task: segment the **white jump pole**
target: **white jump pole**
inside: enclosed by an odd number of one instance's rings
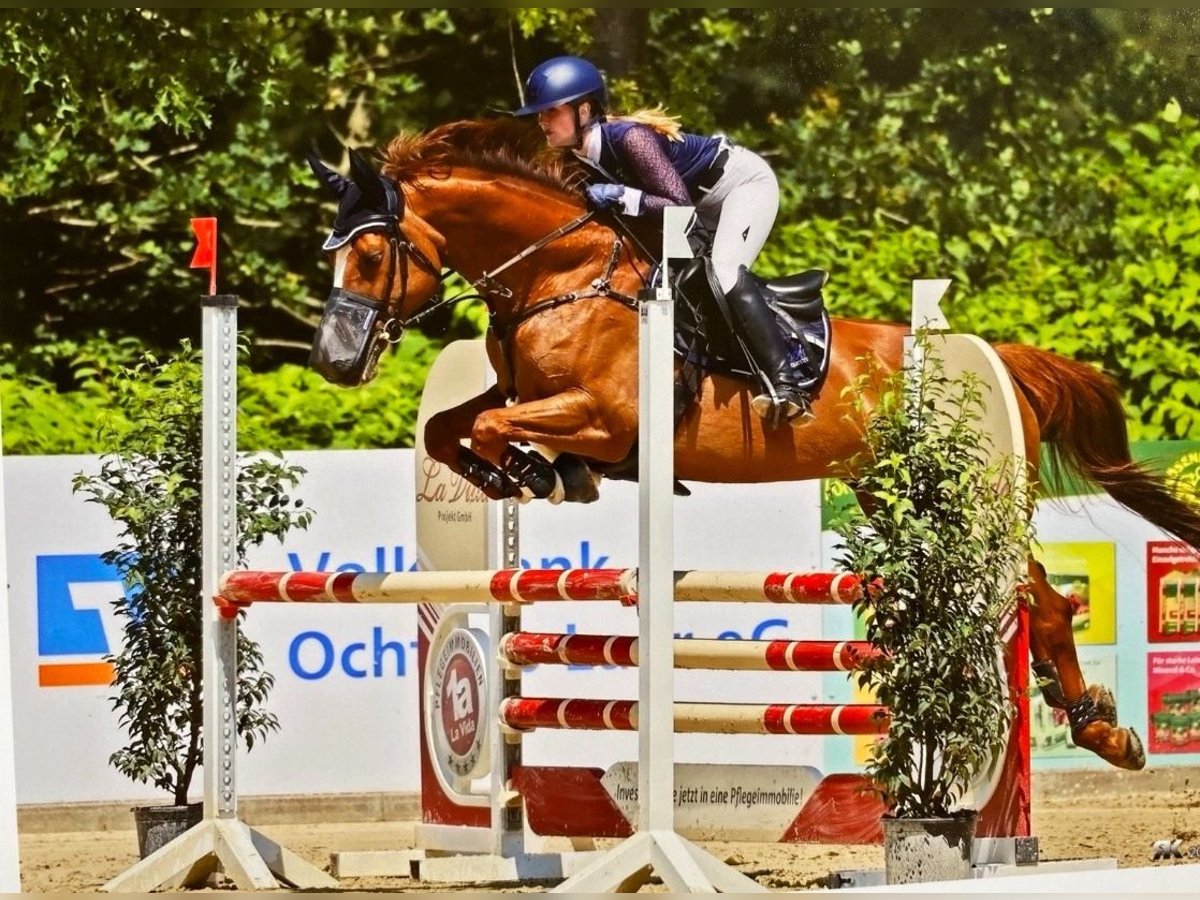
[[[0,893],[19,893],[21,889],[16,808],[15,755],[12,697],[6,532],[5,519],[3,454],[0,450]],[[2,423],[0,423],[0,449],[2,447]]]
[[[685,234],[694,211],[690,206],[665,208],[661,287],[641,296],[639,336],[639,642],[647,650],[639,671],[639,706],[646,713],[639,717],[638,832],[553,889],[565,893],[609,893],[634,889],[656,871],[671,891],[693,893],[762,892],[766,889],[680,836],[674,829],[674,733],[672,716],[674,677],[673,640],[674,364],[673,359],[674,309],[668,269],[670,260],[692,257]]]
[[[196,615],[203,616],[204,818],[196,825],[103,886],[102,891],[144,893],[162,886],[200,887],[215,871],[222,871],[240,889],[276,889],[285,884],[300,888],[336,888],[338,881],[238,819],[236,782],[237,618],[223,616],[214,601],[222,574],[236,566],[237,526],[237,296],[216,294],[216,219],[192,220],[199,244],[191,266],[210,268],[210,294],[202,296],[202,588]]]

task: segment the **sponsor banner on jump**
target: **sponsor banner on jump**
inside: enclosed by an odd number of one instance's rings
[[[100,557],[119,537],[101,508],[70,492],[73,475],[98,467],[96,456],[13,457],[5,461],[18,799],[22,803],[165,799],[157,789],[125,780],[107,762],[125,739],[110,703],[111,667],[105,658],[120,646],[121,630],[111,604],[127,590]],[[262,646],[267,669],[277,678],[268,707],[280,717],[281,729],[239,759],[239,789],[247,794],[415,791],[418,787],[417,624],[415,606],[266,604],[250,609],[244,627]],[[252,553],[251,568],[362,572],[413,570],[417,565],[413,498],[418,487],[411,450],[295,453],[286,457],[308,470],[296,494],[317,512],[310,528]],[[816,485],[694,486],[694,497],[677,499],[677,556],[681,567],[813,568],[818,561]],[[539,569],[636,565],[636,484],[612,482],[594,505],[523,505],[520,565]],[[700,603],[678,612],[680,636],[773,638],[819,631],[820,617],[801,607]],[[636,610],[605,604],[542,604],[525,611],[526,628],[599,633],[637,633]],[[602,767],[636,754],[636,735],[602,735],[580,742],[577,735],[535,735],[529,739],[530,758]],[[636,697],[636,672],[541,666],[526,674],[529,690]],[[709,735],[681,735],[680,758],[793,762],[797,750],[755,735],[730,742]],[[779,700],[779,694],[821,695],[821,676],[798,676],[782,685],[745,672],[746,678],[727,679],[733,698],[753,702]],[[680,673],[680,696],[703,697],[711,692],[710,674]],[[472,698],[459,692],[451,712]]]
[[[674,769],[674,825],[679,833],[692,840],[711,840],[777,842],[784,836],[821,780],[823,773],[811,766],[759,766],[751,765],[677,764]],[[600,780],[629,823],[636,823],[638,816],[638,763],[626,760],[609,767]]]

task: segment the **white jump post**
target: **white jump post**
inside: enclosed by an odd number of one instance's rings
[[[8,604],[7,549],[5,526],[4,480],[2,442],[2,414],[0,414],[0,893],[17,893],[21,891],[16,805],[15,759]]]
[[[236,782],[237,618],[223,615],[212,599],[217,595],[220,577],[237,564],[237,296],[216,294],[216,219],[192,220],[199,244],[191,266],[210,268],[210,293],[202,297],[202,536],[203,574],[197,614],[203,616],[204,812],[202,821],[103,886],[102,891],[145,893],[161,886],[200,887],[215,872],[222,871],[240,889],[276,889],[286,884],[299,888],[335,888],[339,882],[238,819]]]
[[[763,887],[680,836],[674,827],[674,728],[672,715],[674,684],[673,486],[674,482],[674,367],[673,363],[674,303],[669,277],[669,260],[691,257],[685,231],[695,210],[689,207],[669,207],[664,210],[664,237],[660,288],[641,297],[639,337],[639,525],[638,612],[640,645],[646,649],[639,667],[639,701],[638,832],[554,888],[555,892],[604,893],[635,889],[655,870],[671,891],[694,893],[766,891]]]

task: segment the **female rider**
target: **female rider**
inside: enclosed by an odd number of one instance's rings
[[[535,115],[549,145],[572,153],[592,174],[586,193],[590,209],[613,208],[628,216],[660,216],[664,206],[695,206],[700,224],[713,234],[711,265],[739,332],[765,379],[763,392],[751,400],[754,410],[767,421],[780,422],[811,413],[808,395],[800,386],[805,373],[789,355],[788,344],[749,270],[773,226],[779,203],[778,183],[772,169],[759,155],[720,136],[703,136],[682,132],[676,119],[658,110],[642,111],[627,117],[607,117],[607,88],[603,77],[592,63],[575,56],[560,56],[541,63],[526,80],[525,105],[513,112],[517,116]]]

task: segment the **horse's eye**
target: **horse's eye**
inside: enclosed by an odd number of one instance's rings
[[[372,249],[364,251],[360,254],[362,260],[364,264],[370,267],[378,266],[383,260],[383,249]]]

